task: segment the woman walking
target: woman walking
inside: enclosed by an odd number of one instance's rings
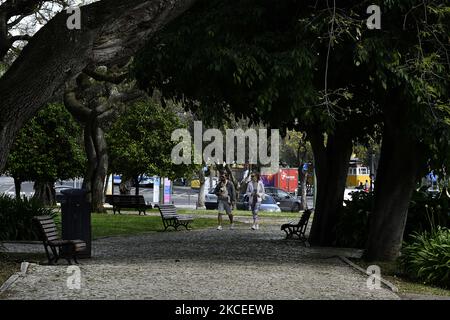
[[[253,173],[251,176],[251,180],[248,184],[246,193],[248,197],[249,201],[249,205],[253,215],[253,226],[250,228],[253,230],[258,230],[259,228],[258,218],[258,214],[262,200],[265,198],[265,194],[264,185],[260,178],[260,173]]]

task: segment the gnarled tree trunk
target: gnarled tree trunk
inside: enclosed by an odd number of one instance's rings
[[[119,189],[119,193],[122,195],[128,195],[130,194],[133,183],[133,178],[126,177],[123,175],[122,174],[121,184],[120,182]]]
[[[43,205],[47,206],[51,206],[55,205],[56,201],[55,191],[54,186],[54,182],[46,182],[36,181],[34,184],[34,198],[37,199],[42,202]]]
[[[103,207],[105,197],[104,194],[104,184],[108,168],[108,158],[106,141],[103,130],[98,125],[95,119],[91,119],[85,126],[84,131],[84,135],[85,147],[88,160],[88,168],[83,183],[83,188],[88,191],[88,199],[90,200],[93,212],[105,212],[104,205]]]

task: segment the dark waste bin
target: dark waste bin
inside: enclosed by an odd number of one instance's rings
[[[86,198],[87,191],[82,189],[67,189],[62,191],[63,197],[61,203],[62,225],[62,238],[65,240],[82,240],[86,242],[86,250],[78,255],[81,258],[91,258],[91,204]]]

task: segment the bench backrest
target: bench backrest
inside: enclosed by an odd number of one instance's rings
[[[34,217],[34,219],[35,223],[36,222],[39,227],[44,241],[46,242],[58,240],[60,239],[56,225],[52,217],[50,216],[38,216]]]
[[[158,206],[160,213],[163,219],[166,218],[171,218],[178,217],[178,215],[176,211],[176,207],[172,204],[162,204]]]
[[[110,197],[111,203],[109,204],[115,205],[113,204],[128,205],[126,204],[135,205],[144,205],[146,204],[143,195],[113,195],[111,199]]]
[[[301,217],[299,223],[300,228],[301,226],[302,232],[305,228],[306,229],[308,222],[312,213],[312,211],[310,210],[305,210]]]

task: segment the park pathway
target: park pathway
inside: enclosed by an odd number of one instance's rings
[[[354,270],[336,256],[354,254],[346,250],[319,248],[305,248],[297,241],[285,241],[278,225],[265,225],[260,231],[252,231],[245,225],[239,225],[236,229],[219,231],[212,229],[176,232],[156,232],[138,236],[105,238],[95,241],[93,245],[93,259],[81,260],[81,290],[70,290],[67,286],[67,265],[50,266],[31,264],[26,274],[18,278],[0,298],[5,299],[202,299],[257,299],[268,300],[287,299],[291,300],[304,299],[400,299],[397,295],[385,288],[371,290],[366,286],[367,276]],[[21,251],[16,245],[15,251]]]

